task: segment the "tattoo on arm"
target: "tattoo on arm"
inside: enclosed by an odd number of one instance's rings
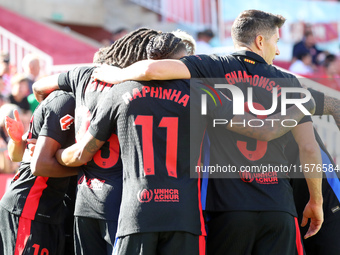
[[[324,104],[324,109],[323,114],[328,115],[332,115],[340,131],[340,100],[332,97],[328,96],[325,95]]]
[[[87,145],[86,144],[85,150],[90,153],[94,153],[98,151],[100,148],[100,147],[97,143],[98,140],[94,138],[90,140]]]
[[[265,120],[263,120],[263,126],[259,127],[252,127],[246,124],[244,125],[238,125],[235,127],[228,124],[228,129],[241,134],[258,140],[269,141],[277,138],[285,134],[289,131],[294,127],[293,125],[289,126],[284,126],[280,123],[289,116],[289,119],[294,119],[297,123],[303,118],[304,114],[294,106],[287,109],[287,114],[288,115],[284,116],[278,113],[269,117]],[[243,116],[236,116],[231,120],[234,122],[241,122],[248,123],[249,120],[254,118],[251,114],[246,114]]]

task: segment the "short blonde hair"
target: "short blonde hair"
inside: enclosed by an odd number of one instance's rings
[[[195,40],[191,35],[186,32],[179,29],[175,30],[177,31],[170,32],[173,33],[176,37],[180,38],[185,45],[187,50],[188,55],[194,55],[196,50],[196,44]]]

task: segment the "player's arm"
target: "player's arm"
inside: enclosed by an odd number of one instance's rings
[[[315,115],[319,116],[326,115],[332,115],[339,129],[340,129],[340,100],[336,98],[329,96],[328,96],[321,92],[310,88],[308,90],[310,91],[312,95],[315,100],[316,106]]]
[[[190,79],[191,75],[189,70],[183,62],[179,60],[172,60],[169,59],[165,60],[144,60],[137,62],[133,64],[128,67],[121,69],[120,68],[106,65],[104,65],[94,70],[92,77],[95,79],[114,84],[129,80],[138,80],[142,81],[157,80],[186,79]]]
[[[32,87],[34,95],[38,102],[40,102],[44,100],[49,94],[55,90],[58,90],[59,88],[58,82],[59,74],[55,74],[55,75],[48,76],[41,79],[34,83]]]
[[[294,126],[285,126],[281,125],[281,122],[286,119],[290,119],[295,120],[297,124],[305,116],[303,112],[295,105],[289,108],[288,108],[285,117],[280,112],[270,116],[263,120],[264,126],[257,128],[251,127],[250,125],[246,124],[245,125],[241,124],[231,125],[231,123],[244,123],[248,123],[248,121],[256,119],[254,116],[246,112],[245,115],[235,115],[232,119],[228,124],[227,129],[235,132],[258,140],[269,141],[277,138],[285,134],[294,128]],[[302,105],[312,114],[314,113],[315,109],[315,103],[313,98],[307,102]]]
[[[325,94],[324,101],[324,107],[323,114],[328,115],[332,115],[340,131],[340,100],[333,97],[327,96]]]
[[[84,136],[80,141],[65,149],[61,149],[57,151],[56,157],[59,163],[65,166],[71,167],[75,167],[80,166],[90,161],[96,153],[103,145],[106,141],[101,141],[95,138],[87,131]]]
[[[12,162],[19,162],[21,161],[25,150],[25,146],[26,144],[23,140],[19,141],[15,141],[12,139],[10,139],[7,146],[8,150],[8,153],[10,158]]]
[[[14,162],[20,162],[22,159],[25,149],[26,142],[23,138],[24,132],[24,128],[23,124],[20,119],[19,112],[16,110],[14,110],[14,119],[12,119],[8,116],[5,117],[5,124],[6,130],[11,139],[10,140],[7,147],[8,148],[8,152],[10,159]]]
[[[61,144],[52,138],[45,136],[39,136],[36,144],[35,149],[31,163],[31,170],[33,174],[39,176],[54,177],[58,178],[59,177],[66,177],[76,175],[78,174],[78,170],[75,168],[70,168],[60,165],[57,161],[55,157],[56,152],[61,148]]]
[[[279,137],[283,135],[292,130],[295,126],[285,126],[281,125],[282,121],[288,118],[293,119],[298,123],[305,115],[294,105],[287,110],[287,116],[282,116],[280,112],[267,118],[262,122],[263,126],[256,128],[252,127],[248,125],[248,121],[256,119],[253,115],[247,113],[241,116],[237,115],[232,118],[232,122],[229,122],[227,128],[232,131],[258,140],[266,141],[270,141]],[[245,123],[245,125],[241,124],[232,125],[231,123]]]
[[[320,167],[322,166],[322,162],[320,150],[315,138],[313,129],[312,122],[306,122],[295,127],[292,131],[294,138],[298,145],[299,149],[301,166],[302,166],[308,187],[310,196],[309,202],[307,204],[303,213],[303,218],[301,226],[305,226],[310,218],[310,226],[305,236],[305,239],[316,234],[319,230],[323,222],[323,210],[322,206],[323,202],[322,191],[322,171],[320,171]]]

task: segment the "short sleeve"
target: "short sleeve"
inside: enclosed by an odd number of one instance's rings
[[[225,72],[223,66],[223,62],[221,58],[215,55],[197,55],[193,56],[188,56],[180,59],[187,67],[188,68],[192,78],[224,78]]]
[[[43,105],[42,112],[44,116],[44,121],[41,129],[39,135],[48,137],[52,138],[62,145],[63,148],[74,143],[74,114],[75,102],[74,98],[71,94],[64,92],[60,92],[56,94],[52,94],[49,96],[48,101]]]
[[[308,89],[311,93],[315,101],[316,107],[314,115],[318,115],[319,116],[323,115],[324,107],[324,93],[317,91],[313,89]]]
[[[60,89],[68,92],[72,92],[74,96],[75,94],[76,96],[76,89],[83,79],[90,78],[90,74],[91,74],[94,68],[95,67],[78,67],[74,69],[65,73],[61,73],[58,78],[58,85]]]
[[[99,99],[99,103],[93,113],[90,123],[89,131],[92,136],[101,141],[107,141],[114,131],[116,126],[114,120],[116,116],[116,112],[114,104],[115,100],[114,95],[114,87],[105,94]]]

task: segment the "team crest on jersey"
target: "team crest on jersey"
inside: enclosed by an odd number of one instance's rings
[[[71,125],[72,125],[74,121],[74,117],[72,117],[72,116],[68,114],[66,115],[60,119],[60,122],[61,128],[63,131],[68,130],[69,130]]]

